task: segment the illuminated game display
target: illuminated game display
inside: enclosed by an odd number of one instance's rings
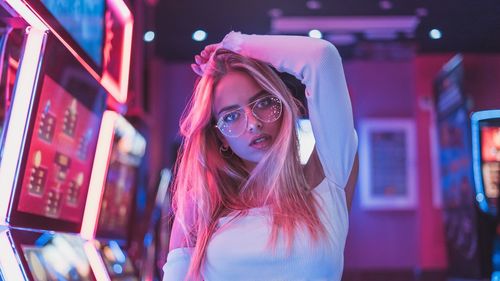
[[[483,204],[482,210],[492,215],[497,216],[498,210],[498,200],[500,185],[500,110],[489,110],[476,112],[471,117],[471,121],[473,145],[473,153],[474,175],[475,184],[477,196],[482,196],[487,204]]]
[[[51,0],[26,0],[27,4],[33,8],[40,17],[44,19],[51,31],[73,51],[80,61],[94,77],[99,80],[110,94],[120,103],[126,102],[128,87],[133,20],[132,15],[123,1],[119,0],[81,0],[73,1]]]
[[[24,212],[75,222],[80,222],[85,202],[85,187],[88,186],[91,169],[92,158],[88,152],[96,146],[96,137],[100,122],[99,115],[93,112],[75,98],[49,76],[44,76],[38,111],[36,115],[34,132],[36,137],[31,141],[30,150],[28,154],[28,163],[24,173],[18,210]]]
[[[90,152],[95,151],[100,124],[106,103],[106,94],[98,82],[85,71],[65,48],[52,37],[48,38],[46,52],[37,90],[38,96],[34,106],[28,138],[29,148],[25,151],[18,186],[14,200],[14,208],[12,212],[10,222],[15,225],[40,229],[57,229],[77,232],[82,221],[94,156]],[[57,56],[57,60],[48,59]]]
[[[500,170],[500,127],[496,126],[497,127],[481,127],[481,142],[482,150],[481,148],[482,166],[482,171],[486,197],[490,199],[494,199],[498,198],[498,190],[500,182],[499,180]]]
[[[102,71],[102,54],[104,35],[104,17],[106,5],[104,0],[77,0],[73,1],[51,0],[27,0],[28,5],[34,8],[41,18],[60,36],[98,73]]]
[[[96,153],[101,155],[101,151],[109,152],[109,157],[96,160],[94,170],[105,171],[101,173],[95,173],[92,178],[91,187],[102,186],[104,189],[99,212],[92,212],[92,210],[86,210],[86,220],[93,220],[96,215],[97,225],[93,228],[82,227],[82,233],[83,237],[95,238],[96,246],[112,280],[137,280],[137,273],[126,251],[122,250],[130,243],[133,224],[132,217],[135,206],[134,198],[139,182],[139,169],[145,153],[146,141],[126,119],[113,111],[105,111],[103,119]]]
[[[104,24],[105,0],[76,0],[72,1],[52,0],[43,0],[41,1],[50,12],[61,24],[70,35],[71,35],[98,66],[102,66],[102,48]]]
[[[113,139],[102,201],[100,214],[98,222],[96,237],[124,240],[128,238],[132,211],[134,203],[133,198],[138,181],[138,168],[142,162],[145,151],[146,141],[126,119],[120,116],[116,116]]]
[[[77,236],[65,234],[42,232],[13,230],[11,239],[16,247],[20,252],[20,261],[25,267],[30,269],[27,273],[29,280],[78,280],[91,281],[96,280],[85,250],[85,242]]]

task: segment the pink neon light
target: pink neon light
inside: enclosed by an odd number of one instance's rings
[[[132,41],[133,22],[133,18],[131,13],[124,1],[120,0],[109,0],[108,5],[111,10],[115,11],[123,24],[124,25],[122,53],[120,68],[120,74],[119,81],[116,81],[105,69],[101,81],[104,86],[118,102],[125,103],[127,99],[130,65],[130,61]]]
[[[133,22],[132,18],[128,18],[131,20],[125,24],[124,31],[124,38],[123,53],[121,67],[122,65],[120,78],[121,90],[121,97],[124,102],[127,98],[128,88],[129,76],[130,66],[131,48],[132,42]]]
[[[6,0],[5,2],[9,4],[27,23],[33,27],[44,31],[48,30],[47,25],[39,19],[39,18],[26,4],[19,0]]]
[[[84,245],[84,250],[89,261],[89,263],[96,278],[96,280],[103,281],[107,281],[111,280],[105,268],[105,265],[93,243],[91,241],[87,241]]]
[[[121,15],[122,19],[125,19],[129,17],[132,17],[132,15],[124,1],[120,0],[110,0],[108,4],[114,7],[114,9],[118,10],[120,15]]]
[[[82,226],[80,233],[83,238],[90,240],[94,238],[99,214],[105,179],[107,171],[114,131],[114,125],[118,117],[118,114],[112,111],[106,111],[103,116],[96,151],[89,188],[84,214]]]
[[[18,72],[18,78],[14,91],[16,96],[11,105],[11,114],[8,127],[12,129],[7,130],[4,147],[4,154],[1,160],[0,165],[0,197],[4,200],[0,200],[0,224],[5,224],[8,211],[9,202],[13,192],[16,169],[20,157],[24,133],[27,129],[28,117],[37,74],[41,51],[45,37],[45,31],[30,27],[23,57]]]
[[[11,243],[6,231],[0,232],[0,254],[0,266],[2,269],[2,273],[7,280],[27,280],[22,272],[19,264],[13,251]]]

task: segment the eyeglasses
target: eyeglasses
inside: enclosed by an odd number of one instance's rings
[[[222,134],[228,137],[237,137],[243,134],[248,125],[248,118],[244,108],[250,106],[253,115],[259,120],[266,123],[272,123],[279,119],[282,113],[282,103],[280,99],[274,96],[269,95],[260,98],[250,103],[245,106],[225,113],[218,119],[216,127],[219,129]]]

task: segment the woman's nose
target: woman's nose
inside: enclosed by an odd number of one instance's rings
[[[248,122],[247,129],[251,132],[260,131],[260,130],[262,127],[262,122],[254,116],[253,112],[251,111],[247,112],[246,112],[248,120]]]

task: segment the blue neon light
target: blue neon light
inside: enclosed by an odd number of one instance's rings
[[[124,264],[126,260],[126,256],[125,255],[120,247],[117,242],[112,240],[112,241],[109,242],[109,246],[115,257],[117,262],[123,264]]]
[[[472,153],[473,169],[475,186],[476,194],[476,200],[479,204],[481,210],[486,213],[492,213],[488,206],[484,190],[482,174],[481,169],[481,156],[480,133],[480,129],[479,122],[484,120],[491,119],[495,119],[500,118],[500,110],[486,110],[476,112],[471,115],[472,144]]]

